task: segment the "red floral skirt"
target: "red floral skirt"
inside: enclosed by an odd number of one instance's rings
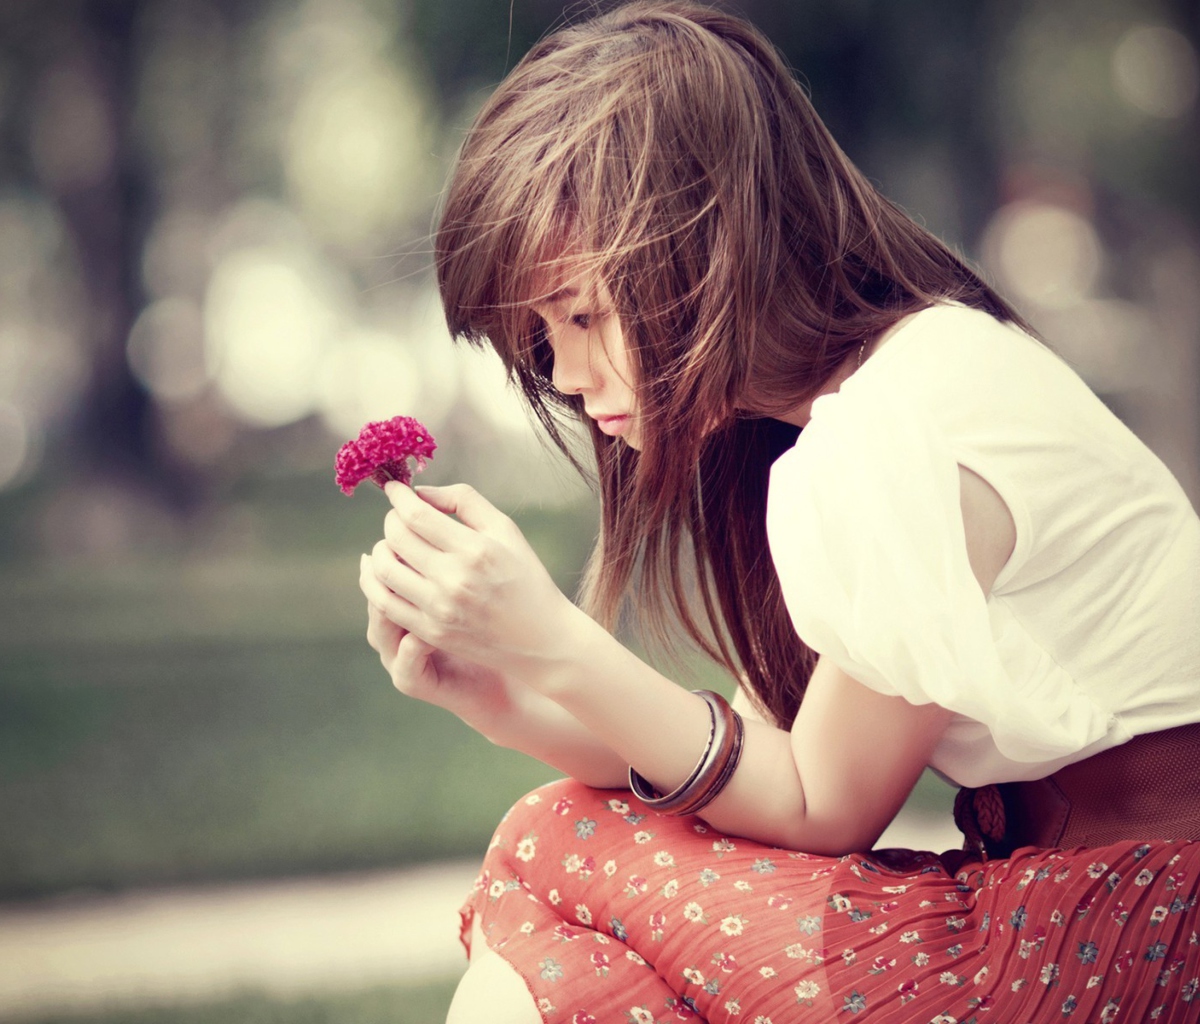
[[[1038,1024],[1061,1020],[1092,1024],[1200,1021],[1200,842],[1123,842],[1089,850],[1020,850],[1005,860],[971,861],[954,873],[933,853],[893,850],[831,858],[786,851],[719,834],[697,818],[659,816],[625,791],[598,791],[566,779],[538,789],[518,803],[500,823],[463,916],[464,943],[478,914],[487,943],[524,978],[546,1024],[653,1024],[678,1020],[770,1024],[862,1020],[924,1024]]]

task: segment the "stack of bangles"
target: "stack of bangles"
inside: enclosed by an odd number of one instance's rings
[[[731,779],[740,759],[744,737],[744,724],[741,717],[720,694],[705,690],[692,691],[704,699],[710,712],[710,730],[706,747],[699,761],[687,779],[676,789],[663,795],[631,767],[629,771],[630,788],[647,806],[660,813],[682,816],[697,813],[719,795]]]

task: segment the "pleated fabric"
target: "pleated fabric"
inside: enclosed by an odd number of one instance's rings
[[[834,858],[791,852],[720,834],[697,818],[658,815],[626,791],[599,791],[565,779],[540,788],[516,804],[499,825],[462,918],[465,945],[477,914],[488,945],[523,977],[546,1024],[664,1024],[669,1021],[751,1024],[866,1021],[894,1024],[1038,1024],[1061,1020],[1091,1024],[1200,1022],[1200,923],[1197,910],[1200,841],[1126,841],[1091,849],[1056,850],[1022,849],[1007,859],[981,862],[917,851],[885,850]]]

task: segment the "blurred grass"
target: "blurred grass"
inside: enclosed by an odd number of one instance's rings
[[[258,993],[245,993],[209,1003],[148,1008],[124,1008],[82,1013],[47,1015],[21,1019],[21,1024],[426,1024],[444,1019],[457,981],[447,981],[422,985],[378,987],[351,993],[335,993],[297,999],[289,999]]]
[[[372,867],[482,851],[499,816],[519,794],[552,776],[548,769],[518,754],[493,747],[444,712],[395,695],[366,644],[298,640],[289,644],[178,645],[167,648],[49,652],[6,659],[0,695],[0,819],[0,894],[11,897],[82,887],[112,888],[183,881]]]

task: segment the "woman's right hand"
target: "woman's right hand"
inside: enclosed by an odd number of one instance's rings
[[[374,573],[369,555],[361,556],[359,585],[368,603],[367,643],[378,652],[382,663],[397,690],[410,697],[444,708],[495,744],[520,751],[599,789],[625,786],[627,764],[559,705],[504,673],[441,651],[389,620],[381,607],[388,590]]]

